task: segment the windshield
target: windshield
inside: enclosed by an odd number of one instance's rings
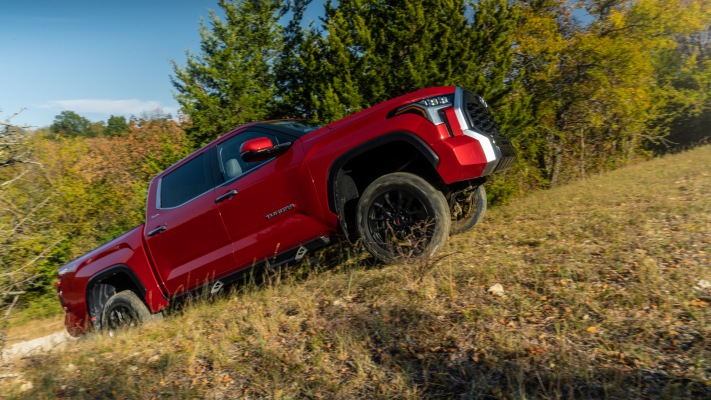
[[[277,121],[271,121],[267,122],[267,124],[289,129],[295,132],[289,132],[299,137],[316,130],[323,126],[304,120],[279,120]]]

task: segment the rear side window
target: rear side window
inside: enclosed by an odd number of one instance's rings
[[[160,185],[160,208],[172,208],[183,204],[212,189],[214,186],[208,161],[206,154],[203,153],[170,173],[162,178]]]

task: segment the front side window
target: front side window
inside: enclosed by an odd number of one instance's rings
[[[247,162],[240,157],[240,148],[242,144],[249,140],[262,137],[269,138],[274,146],[281,143],[276,136],[258,132],[244,132],[225,141],[217,146],[218,158],[223,181],[228,181],[234,179],[261,164],[265,161]]]
[[[208,159],[205,153],[203,153],[186,163],[162,178],[160,185],[160,208],[172,208],[183,204],[210,190],[215,186],[211,174]]]

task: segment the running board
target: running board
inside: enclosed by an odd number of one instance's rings
[[[220,278],[206,283],[191,290],[177,295],[171,299],[171,303],[184,301],[187,299],[194,299],[217,294],[226,286],[232,285],[241,280],[246,283],[253,278],[252,274],[260,269],[273,269],[291,263],[301,261],[307,254],[324,247],[331,243],[331,239],[325,236],[321,236],[316,239],[301,245],[277,254],[272,257],[256,263],[250,266],[246,266]]]

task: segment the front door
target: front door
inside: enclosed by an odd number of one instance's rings
[[[162,280],[171,297],[178,295],[211,281],[235,267],[235,260],[230,239],[215,202],[213,169],[214,146],[157,178],[158,189],[149,194],[144,236],[157,273]]]
[[[315,215],[311,215],[305,208],[304,199],[315,193],[307,168],[303,162],[303,151],[298,141],[285,153],[270,160],[248,163],[240,158],[240,147],[245,141],[260,137],[268,137],[276,146],[296,139],[278,133],[253,127],[217,145],[217,157],[219,169],[225,183],[215,189],[215,198],[229,234],[232,239],[238,266],[243,267],[270,260],[278,254],[298,246],[327,233],[328,229]]]

